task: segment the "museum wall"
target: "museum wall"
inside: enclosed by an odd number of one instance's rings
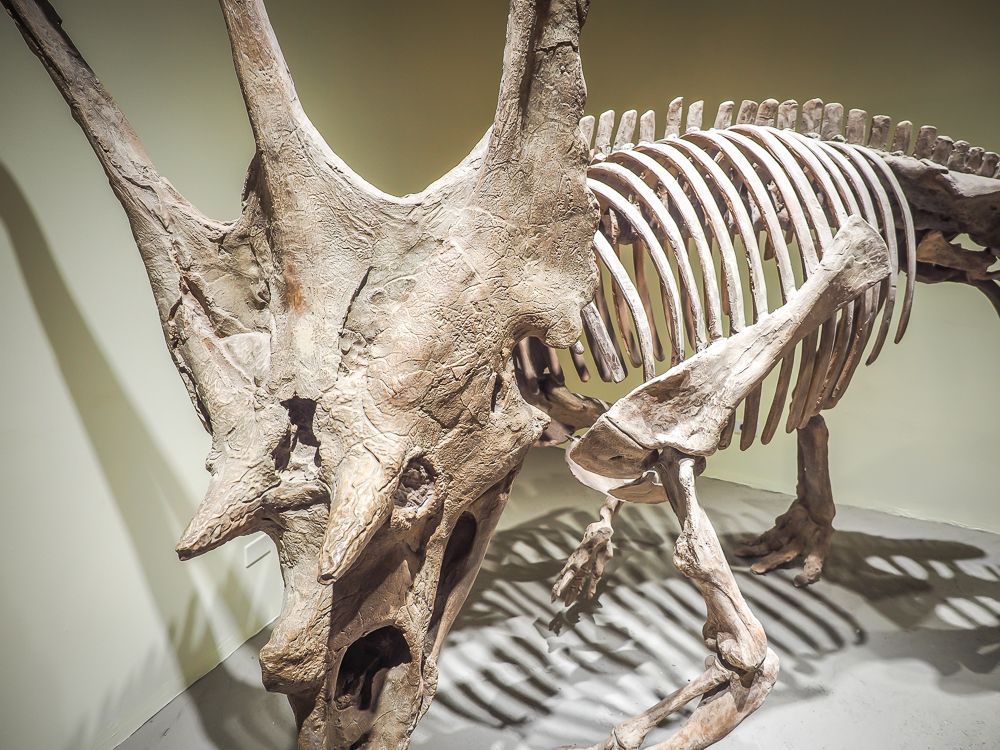
[[[181,565],[172,549],[207,481],[202,467],[209,443],[167,354],[147,282],[126,221],[90,149],[43,69],[6,18],[0,20],[0,431],[5,540],[0,550],[5,671],[0,704],[0,746],[33,750],[109,749],[278,614],[282,589],[273,553],[247,568],[242,541]],[[953,1],[946,12],[849,2],[791,10],[790,3],[691,3],[596,0],[582,49],[594,114],[606,108],[663,108],[674,95],[705,99],[711,111],[722,98],[825,98],[940,127],[943,133],[1000,151],[999,50],[990,32],[1000,24],[1000,5]],[[272,1],[271,14],[306,110],[337,152],[375,185],[394,194],[419,190],[464,156],[492,120],[506,11],[505,1],[355,2]],[[1000,504],[991,479],[1000,448],[994,387],[1000,367],[1000,322],[985,298],[968,288],[919,286],[909,335],[858,376],[841,405],[829,417],[834,486],[839,502],[1000,531]],[[160,169],[203,211],[221,218],[234,217],[252,146],[218,8],[205,0],[68,0],[56,3],[67,29],[134,124]],[[795,488],[794,441],[783,436],[767,447],[725,452],[709,464],[713,476],[786,492]],[[596,393],[610,399],[624,391],[604,386]]]

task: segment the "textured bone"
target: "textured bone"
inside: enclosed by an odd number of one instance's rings
[[[644,183],[628,170],[616,164],[593,166],[591,171],[600,175],[611,175],[644,199],[644,204],[652,209],[657,223],[666,236],[667,247],[675,259],[687,303],[684,307],[685,318],[690,321],[694,331],[694,342],[698,351],[707,344],[705,314],[699,298],[697,283],[680,229],[660,201]],[[588,185],[599,201],[605,201],[623,215],[640,235],[647,246],[660,245],[652,229],[635,207],[615,190],[591,178]],[[679,294],[674,295],[677,287],[664,257],[656,268],[662,279],[669,282],[662,287],[667,291],[671,301],[671,311],[679,333],[680,323],[676,311]],[[675,356],[683,356],[683,346],[679,346],[680,351],[675,350]]]
[[[907,120],[903,120],[896,125],[891,149],[895,152],[905,154],[909,153],[911,143],[913,126],[911,121]]]
[[[749,282],[753,303],[753,321],[767,313],[766,284],[756,236],[750,216],[735,186],[711,156],[689,139],[680,139],[668,145],[659,143],[646,146],[642,152],[664,160],[689,174],[682,165],[689,159],[709,176],[714,188],[721,196],[725,205],[735,222],[738,234],[743,244],[749,270]],[[694,177],[689,175],[689,179],[693,181]]]
[[[943,165],[947,165],[954,147],[954,143],[953,139],[947,136],[938,136],[934,144],[930,158],[936,163]]]
[[[795,341],[803,354],[788,424],[799,426],[800,448],[820,434],[812,414],[838,398],[858,363],[879,306],[884,314],[870,363],[884,340],[893,308],[893,281],[865,290],[860,304],[849,299],[876,277],[886,249],[856,215],[881,223],[894,273],[896,227],[905,235],[907,286],[896,340],[906,327],[919,258],[921,278],[973,284],[1000,309],[992,252],[969,253],[944,238],[962,232],[997,248],[998,158],[922,128],[916,156],[932,156],[939,166],[906,157],[911,132],[898,125],[891,156],[770,130],[795,127],[795,103],[742,103],[735,132],[701,134],[702,102],[691,105],[681,138],[682,101],[673,102],[666,122],[671,141],[625,155],[635,137],[636,111],[623,114],[612,150],[613,111],[598,123],[591,185],[606,222],[592,243],[610,277],[620,333],[648,382],[619,404],[616,422],[601,415],[606,405],[566,390],[555,347],[569,347],[582,379],[586,373],[578,341],[582,318],[602,375],[626,377],[603,293],[585,249],[596,224],[583,173],[596,122],[580,116],[585,91],[576,49],[588,2],[512,0],[500,95],[492,129],[465,161],[422,193],[398,199],[378,191],[349,169],[324,143],[305,115],[260,0],[222,0],[222,8],[256,148],[240,219],[227,224],[204,217],[156,172],[127,121],[63,33],[56,13],[41,0],[2,0],[33,50],[42,59],[94,148],[128,216],[150,279],[167,342],[199,416],[213,436],[209,490],[177,547],[182,559],[205,552],[236,536],[264,529],[277,543],[287,589],[285,607],[260,658],[266,687],[289,693],[300,725],[299,747],[403,748],[437,685],[436,656],[473,581],[523,455],[546,426],[535,405],[555,416],[558,439],[568,439],[574,425],[599,424],[573,450],[615,475],[632,459],[620,497],[649,503],[669,498],[682,524],[675,561],[699,585],[708,606],[707,643],[721,655],[694,683],[641,717],[649,727],[700,693],[707,695],[668,746],[705,748],[756,708],[774,683],[777,665],[741,595],[693,490],[699,455],[729,444],[739,403],[746,403],[743,443],[753,442],[762,377],[780,361],[778,394],[764,430],[766,440],[790,381]],[[674,368],[653,380],[658,345],[641,255],[652,258],[664,297]],[[843,108],[813,100],[804,107],[801,130],[840,142]],[[755,217],[776,260],[784,305],[768,315]],[[349,666],[358,647],[377,654],[378,682],[362,707]],[[805,550],[793,531],[808,527],[795,506],[780,531],[794,540],[755,565],[767,569]],[[743,242],[753,298],[753,324],[745,329],[734,235]],[[796,293],[788,255],[794,238],[808,279]],[[882,151],[888,142],[889,120],[875,117],[868,146]],[[638,290],[620,262],[619,244],[633,242]],[[640,121],[640,141],[654,138],[655,118],[648,111]],[[634,437],[638,427],[650,428],[657,455]],[[847,140],[860,143],[865,133],[849,116]],[[683,364],[685,324],[697,354]],[[916,208],[923,240],[917,249],[910,205]],[[698,255],[700,279],[687,259],[689,241]],[[728,127],[732,109],[722,106],[715,125]],[[678,291],[663,242],[682,274]],[[819,572],[810,552],[804,570],[813,581]],[[713,241],[718,245],[722,284],[715,276]],[[730,338],[721,340],[723,316],[730,317]],[[821,475],[824,464],[799,471]]]
[[[727,133],[753,155],[769,172],[785,204],[794,227],[803,263],[803,272],[807,278],[812,273],[818,262],[818,253],[812,238],[814,230],[821,247],[830,241],[832,236],[826,217],[813,192],[803,171],[784,146],[780,145],[774,135],[766,131],[747,128],[739,134],[731,131]],[[803,417],[812,374],[816,366],[816,350],[810,333],[800,348],[802,355],[797,383],[789,410],[788,429],[799,422]],[[824,334],[828,337],[833,323],[827,320],[824,324]],[[758,147],[755,141],[759,141],[766,149]]]
[[[594,133],[596,121],[593,115],[588,115],[580,119],[580,133],[583,140],[588,148],[593,148],[593,143]]]
[[[970,174],[978,174],[983,162],[984,153],[984,149],[980,147],[970,147],[967,155],[964,172],[965,171]]]
[[[769,192],[746,156],[722,134],[729,131],[694,133],[690,135],[690,140],[697,145],[705,144],[720,152],[727,162],[736,170],[744,184],[749,190],[766,228],[769,237],[777,246],[776,260],[784,300],[794,293],[795,286],[788,249],[781,227],[781,222],[776,212]]]
[[[757,101],[747,100],[742,101],[738,111],[736,122],[738,124],[746,124],[753,123],[758,107]]]
[[[661,186],[666,190],[674,210],[681,215],[687,237],[694,243],[699,261],[700,275],[704,292],[704,309],[701,304],[697,290],[697,285],[690,262],[685,267],[682,278],[691,278],[685,285],[685,290],[695,311],[695,317],[699,324],[704,316],[709,341],[719,338],[723,335],[721,319],[722,313],[718,281],[716,277],[714,262],[707,238],[699,217],[690,200],[676,179],[647,157],[640,155],[621,154],[624,159],[630,157],[656,174]],[[596,166],[594,171],[600,174],[610,173],[624,181],[648,205],[655,205],[655,198],[647,186],[632,172],[611,162]],[[686,242],[681,245],[682,239],[676,243],[677,257],[681,256],[681,248],[686,249]],[[665,212],[656,212],[657,219],[665,218]]]
[[[229,224],[204,217],[158,174],[127,121],[60,28],[56,11],[40,0],[4,0],[4,5],[66,99],[121,200],[148,273],[168,346],[212,441],[209,490],[177,547],[182,558],[203,552],[233,536],[265,529],[275,539],[287,589],[286,604],[260,659],[267,687],[290,694],[300,728],[298,747],[405,748],[437,685],[437,655],[482,560],[513,477],[547,420],[519,394],[510,352],[528,330],[551,346],[569,347],[580,335],[580,309],[594,293],[595,267],[588,247],[597,222],[585,185],[586,153],[579,125],[585,93],[577,48],[586,2],[512,0],[494,126],[468,158],[422,193],[397,199],[372,187],[334,155],[304,114],[261,0],[223,0],[221,6],[256,148],[240,217]],[[351,686],[368,671],[379,676],[362,702]],[[372,663],[355,665],[358,652]]]
[[[879,213],[877,222],[874,216],[875,205],[866,205],[866,217],[874,225],[885,227],[895,227],[895,219],[889,197],[872,166],[862,155],[862,150],[848,148],[839,144],[829,144],[828,148],[832,154],[843,153],[845,167],[856,181],[864,185],[866,195],[874,197]],[[868,362],[873,362],[880,352],[888,334],[896,295],[895,279],[898,268],[898,252],[895,230],[885,231],[883,235],[889,247],[890,269],[883,298],[883,313],[881,325]],[[857,328],[857,334],[836,381],[846,383],[854,369],[861,360],[871,321],[866,314]],[[826,390],[826,398],[830,399],[831,389]],[[844,374],[845,368],[848,372],[846,379]]]
[[[655,324],[655,316],[649,290],[649,281],[647,276],[645,259],[649,251],[640,238],[636,238],[633,243],[633,268],[635,281],[645,314],[647,324],[651,332],[654,356],[657,361],[664,361],[665,353],[661,339]]]
[[[872,118],[871,130],[868,145],[871,148],[878,150],[885,150],[888,143],[891,126],[891,119],[884,115],[877,115]]]
[[[624,300],[637,331],[640,354],[639,362],[642,366],[644,379],[652,378],[655,372],[652,338],[640,297],[617,254],[605,237],[599,232],[594,235],[594,246],[599,256],[609,271],[614,281],[616,290]]]
[[[935,143],[937,139],[937,127],[925,125],[919,128],[916,144],[914,151],[913,156],[917,158],[929,158],[933,152]]]
[[[815,416],[797,434],[798,479],[795,500],[787,512],[776,519],[774,527],[758,537],[746,541],[745,545],[735,550],[738,556],[759,558],[750,568],[755,574],[762,574],[790,562],[799,557],[804,557],[803,571],[794,578],[795,586],[804,586],[816,582],[820,577],[831,543],[835,510],[829,473],[828,458],[829,434],[823,417]]]
[[[670,102],[665,119],[665,126],[664,137],[667,138],[674,136],[679,135],[683,108],[683,97],[677,97]]]
[[[777,127],[780,129],[787,129],[794,130],[797,121],[798,105],[795,100],[786,100],[779,105],[777,119]]]
[[[760,126],[765,126],[774,127],[779,105],[776,99],[765,99],[760,105],[758,109],[753,123]]]
[[[714,124],[714,128],[719,129],[729,127],[732,123],[733,111],[735,106],[733,101],[728,100],[721,103],[718,109]]]
[[[591,302],[584,307],[581,312],[584,327],[590,337],[591,343],[591,349],[599,366],[611,374],[605,379],[621,382],[626,376],[619,357],[615,350],[613,341],[609,333],[602,317],[596,306]]]
[[[833,371],[846,356],[848,349],[848,338],[852,327],[849,322],[854,318],[853,306],[849,304],[841,313],[840,321],[835,330],[831,320],[824,325],[819,348],[809,374],[805,370],[800,376],[802,398],[793,399],[793,407],[790,414],[797,414],[800,422],[806,419],[821,408],[822,396],[831,385]],[[804,163],[818,185],[818,193],[833,210],[838,224],[844,224],[849,213],[854,215],[859,213],[859,207],[849,186],[838,170],[837,162],[830,157],[823,143],[788,133],[775,132],[773,135],[795,154],[796,158]],[[870,212],[864,218],[876,225],[874,215]],[[804,368],[808,363],[808,358],[803,357]],[[805,377],[808,374],[808,388]]]
[[[969,141],[959,140],[954,143],[954,147],[948,159],[947,164],[948,168],[952,170],[962,171],[966,171],[966,161],[970,147]]]
[[[846,133],[846,141],[850,144],[864,144],[867,127],[867,122],[868,116],[866,110],[856,109],[850,109],[848,115]]]
[[[655,140],[655,112],[652,110],[647,110],[641,117],[639,123],[639,142],[650,142]]]
[[[599,313],[602,327],[592,331],[588,329],[588,333],[604,338],[607,348],[614,352],[615,359],[619,364],[609,370],[605,369],[601,372],[608,372],[608,380],[613,372],[615,382],[618,382],[625,377],[624,361],[618,337],[614,335],[614,328],[607,302],[607,290],[605,286],[605,275],[599,272],[597,289],[594,298],[596,308]],[[617,242],[617,238],[611,233],[611,242]]]
[[[685,132],[691,132],[701,129],[703,116],[704,102],[700,100],[691,104],[688,109],[685,128]]]
[[[842,104],[838,103],[829,103],[825,105],[823,113],[823,123],[821,129],[821,137],[825,140],[835,140],[841,138],[844,115],[844,108]]]
[[[978,172],[979,176],[994,177],[997,166],[1000,166],[1000,155],[995,152],[986,152],[983,157],[982,163]]]
[[[666,493],[682,527],[675,546],[674,561],[676,567],[695,584],[705,601],[707,614],[703,631],[706,643],[720,656],[708,659],[704,673],[642,714],[618,725],[607,740],[589,750],[616,750],[639,747],[655,727],[697,697],[707,696],[674,735],[653,748],[696,749],[710,745],[729,734],[743,719],[759,707],[775,682],[778,669],[778,659],[768,648],[762,627],[742,596],[726,560],[714,528],[698,501],[694,484],[696,460],[690,457],[670,453],[657,465],[657,472],[662,476],[661,503]]]
[[[633,109],[623,113],[619,121],[619,125],[614,142],[614,149],[619,149],[630,148],[634,142],[636,123],[637,125],[637,111]]]
[[[823,121],[823,101],[819,99],[810,99],[802,106],[802,115],[799,122],[800,132],[809,135],[818,135]]]
[[[600,115],[598,122],[594,145],[595,151],[604,154],[608,153],[611,149],[611,142],[615,119],[615,112],[612,110],[607,110]]]
[[[639,367],[644,363],[635,325],[630,317],[628,296],[624,284],[632,291],[632,283],[621,264],[621,248],[619,244],[611,245],[602,234],[600,242],[595,234],[594,247],[601,266],[607,269],[611,281],[609,290],[611,294],[614,314],[614,320],[621,335],[616,339],[623,344],[622,351],[627,355],[628,361],[633,367]],[[609,258],[606,252],[609,248],[614,259]],[[609,331],[614,330],[609,325]]]
[[[959,245],[948,242],[939,230],[926,233],[917,247],[917,260],[922,263],[928,263],[962,272],[971,280],[986,280],[992,277],[989,270],[997,258],[987,251],[978,252],[967,250]]]
[[[703,270],[702,285],[715,283],[714,267],[711,262],[712,253],[708,246],[707,238],[698,221],[698,212],[704,217],[719,247],[723,280],[722,311],[730,317],[730,333],[741,330],[745,324],[743,295],[735,253],[725,221],[719,209],[715,196],[696,168],[671,145],[659,144],[653,150],[662,156],[681,173],[688,186],[687,191],[653,158],[646,155],[645,151],[622,155],[624,159],[629,160],[658,179],[659,183],[671,196],[689,227],[689,235],[695,239],[703,263],[709,263],[709,267]],[[688,193],[693,193],[694,203],[688,198]]]
[[[585,350],[581,342],[578,341],[576,345],[569,350],[574,367],[577,372],[578,376],[583,383],[589,382],[590,378],[589,369],[583,356]]]

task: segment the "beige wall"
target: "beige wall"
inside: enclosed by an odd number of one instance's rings
[[[163,346],[152,300],[125,221],[87,144],[43,70],[4,18],[0,30],[0,425],[5,540],[0,550],[5,674],[0,696],[0,746],[31,750],[81,750],[110,747],[277,613],[281,588],[273,555],[245,570],[240,542],[182,566],[171,549],[207,481],[201,465],[208,445]],[[584,56],[593,110],[662,107],[675,94],[706,99],[821,96],[940,126],[946,133],[998,149],[1000,48],[990,40],[1000,18],[996,3],[950,2],[946,17],[865,2],[791,13],[785,3],[597,2],[584,37]],[[378,186],[395,193],[418,190],[462,157],[488,124],[495,99],[505,13],[503,0],[410,2],[272,1],[272,15],[306,109],[340,155]],[[986,302],[967,290],[920,287],[910,335],[857,380],[831,421],[836,489],[841,501],[1000,531],[1000,504],[988,477],[1000,450],[992,385],[1000,368],[1000,326]],[[223,218],[236,214],[243,171],[252,151],[218,9],[206,0],[65,0],[56,4],[67,29],[127,112],[162,170],[204,211]],[[741,455],[734,451],[712,460],[712,474],[788,491],[794,484],[794,450],[788,440]]]

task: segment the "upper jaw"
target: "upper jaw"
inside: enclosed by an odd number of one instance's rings
[[[326,505],[280,519],[282,530],[276,536],[288,593],[283,611],[260,658],[266,687],[306,699],[312,723],[321,728],[323,748],[405,748],[417,720],[426,710],[436,690],[438,656],[444,640],[475,579],[504,506],[513,476],[513,470],[471,502],[439,498],[427,512],[407,515],[405,508],[376,532],[352,566],[330,586],[317,581],[316,535],[307,532],[323,527]]]

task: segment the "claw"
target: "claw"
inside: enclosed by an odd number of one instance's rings
[[[600,520],[589,525],[578,547],[569,557],[552,590],[552,602],[562,598],[568,607],[579,600],[592,600],[596,595],[598,585],[603,576],[607,563],[613,557],[612,527],[606,520]]]
[[[833,530],[832,523],[815,520],[802,501],[796,499],[787,512],[777,518],[774,527],[755,538],[746,539],[733,553],[739,558],[758,558],[750,567],[753,573],[761,575],[804,557],[802,570],[794,579],[794,586],[801,587],[813,584],[820,579],[825,561],[831,545]]]

